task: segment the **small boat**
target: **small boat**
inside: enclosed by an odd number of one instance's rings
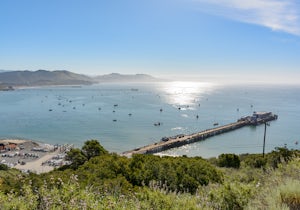
[[[216,122],[216,123],[213,124],[213,126],[218,126],[220,124]]]
[[[54,111],[51,109],[49,109],[49,112]]]
[[[127,115],[132,116],[132,114],[130,113]]]
[[[196,115],[197,120],[199,117],[199,115]]]
[[[114,107],[117,107],[118,105],[119,104],[114,104]]]
[[[160,111],[161,112],[164,110],[161,108]]]
[[[160,126],[162,124],[159,122],[155,123],[154,122],[154,126]]]
[[[117,120],[115,119],[113,119],[113,122],[117,122]]]

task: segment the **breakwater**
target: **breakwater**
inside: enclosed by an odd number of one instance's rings
[[[128,151],[122,153],[122,155],[129,157],[135,154],[152,154],[164,151],[173,148],[179,147],[184,145],[193,143],[198,141],[202,141],[210,137],[232,131],[248,125],[255,126],[274,120],[278,119],[278,116],[269,112],[254,112],[252,116],[248,116],[240,118],[236,122],[221,126],[216,127],[199,132],[187,135],[182,134],[172,137],[166,137],[162,138],[159,142],[141,147]]]

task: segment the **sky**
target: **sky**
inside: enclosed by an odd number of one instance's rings
[[[144,73],[160,77],[173,77],[179,79],[242,81],[248,81],[283,83],[300,83],[300,0],[144,0],[0,0],[0,69],[9,70],[65,70],[90,75],[100,75],[115,72],[126,74]]]

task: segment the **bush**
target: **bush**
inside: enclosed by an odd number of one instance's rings
[[[262,157],[259,155],[252,155],[250,156],[246,158],[245,157],[244,163],[249,166],[253,168],[261,168],[265,167],[267,163],[267,159]]]
[[[205,160],[201,158],[167,157],[161,157],[150,155],[134,155],[130,160],[129,166],[131,171],[129,178],[130,182],[134,185],[140,186],[145,185],[149,186],[150,181],[156,181],[156,183],[160,183],[161,187],[167,187],[171,191],[175,191],[195,193],[198,187],[202,185],[206,185],[211,182],[216,183],[214,182],[221,183],[223,180],[223,175],[213,166]]]
[[[288,148],[284,147],[276,147],[274,151],[267,155],[268,161],[271,167],[272,166],[274,168],[278,168],[278,165],[281,163],[286,163],[290,161],[293,157],[297,155],[297,151],[289,150]]]
[[[252,196],[253,192],[252,190],[253,186],[241,184],[242,183],[226,183],[217,188],[210,191],[209,194],[209,199],[213,208],[213,209],[232,210],[242,210],[247,204],[249,200]]]
[[[4,164],[0,164],[0,170],[2,170],[6,171],[10,168],[8,166]]]
[[[239,168],[240,166],[240,160],[239,156],[238,156],[234,154],[221,154],[218,158],[218,166],[223,167]]]

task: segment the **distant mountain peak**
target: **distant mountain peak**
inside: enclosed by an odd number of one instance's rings
[[[34,86],[57,85],[80,85],[91,84],[94,82],[90,77],[74,73],[64,70],[49,71],[40,69],[41,70],[33,71],[26,70],[24,71],[17,71],[1,72],[0,75],[0,83],[5,84],[11,86]]]
[[[50,71],[42,69],[34,71],[25,70],[11,71],[0,70],[0,84],[8,86],[36,86],[59,85],[83,85],[97,83],[104,83],[113,82],[117,83],[128,82],[159,82],[164,80],[159,79],[147,74],[126,74],[114,73],[103,75],[97,76],[92,78],[86,75],[78,74],[65,70],[58,70]]]

